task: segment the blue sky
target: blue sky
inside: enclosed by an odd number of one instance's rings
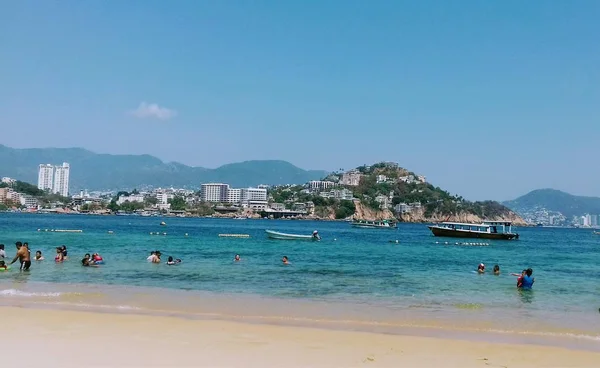
[[[283,159],[307,169],[349,168],[382,160],[399,162],[402,166],[427,176],[430,182],[471,199],[510,199],[535,188],[552,187],[583,195],[600,195],[600,173],[596,166],[600,136],[600,1],[223,1],[86,1],[13,1],[0,4],[0,143],[15,147],[83,147],[101,153],[150,153],[164,160],[209,167],[250,159]]]

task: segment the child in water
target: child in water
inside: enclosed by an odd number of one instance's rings
[[[7,265],[6,265],[4,260],[0,260],[0,269],[8,270],[6,269],[8,269]]]
[[[37,250],[34,258],[36,261],[40,261],[44,260],[44,257],[42,256],[42,252],[38,250],[38,252]]]
[[[182,262],[181,259],[176,259],[174,260],[172,256],[169,256],[168,258],[167,265],[176,265]]]

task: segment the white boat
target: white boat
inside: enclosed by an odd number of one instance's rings
[[[290,234],[278,232],[270,230],[265,230],[265,233],[266,231],[268,237],[272,239],[285,240],[297,240],[314,241],[318,240],[318,239],[311,235],[306,235]]]

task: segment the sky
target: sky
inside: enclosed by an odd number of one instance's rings
[[[557,188],[574,194],[600,196],[600,172],[597,168],[600,137],[600,1],[357,1],[353,0],[297,1],[196,1],[136,0],[38,1],[0,1],[0,143],[13,147],[83,147],[99,153],[126,154],[151,154],[165,160],[206,167],[254,159],[283,159],[305,169],[343,170],[380,161],[393,161],[426,177],[431,183],[469,199],[509,200],[538,188]]]

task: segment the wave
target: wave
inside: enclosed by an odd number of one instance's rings
[[[65,293],[55,292],[28,292],[20,290],[14,289],[3,289],[5,290],[0,290],[0,295],[3,296],[29,297],[47,297],[51,298],[55,297],[59,297]]]

